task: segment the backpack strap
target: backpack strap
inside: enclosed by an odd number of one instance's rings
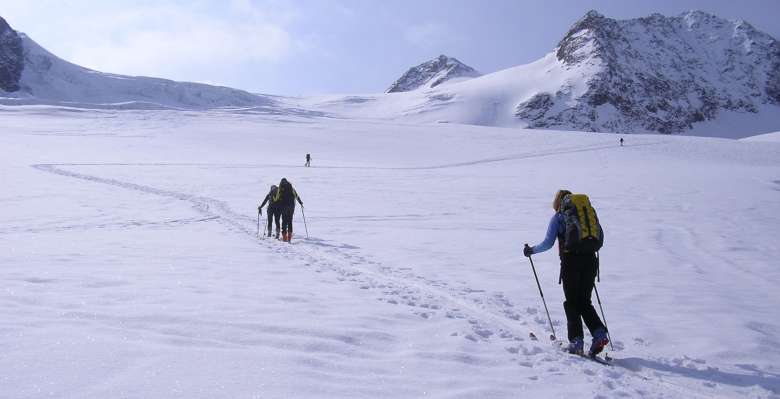
[[[596,262],[597,280],[597,282],[600,282],[600,266],[599,255],[598,250],[595,254]]]
[[[561,285],[562,283],[562,277],[563,269],[563,265],[561,264],[559,272],[559,277],[558,284]]]
[[[565,227],[561,228],[559,221],[559,232],[557,237],[556,237],[558,245],[559,253],[559,259],[561,260],[560,264],[558,285],[562,285],[563,262],[562,262],[565,251],[564,247],[565,231]],[[560,215],[562,215],[561,212],[556,212]]]

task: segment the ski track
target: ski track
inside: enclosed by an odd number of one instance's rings
[[[37,233],[80,230],[105,229],[125,230],[129,228],[142,227],[166,227],[179,226],[207,222],[219,218],[219,216],[212,216],[203,218],[174,219],[159,221],[147,221],[135,220],[124,222],[62,225],[58,225],[50,227],[33,228],[21,227],[13,227],[5,229],[0,229],[0,235],[24,233]]]
[[[318,169],[375,170],[428,170],[445,169],[479,165],[493,163],[536,158],[585,152],[589,152],[616,148],[612,144],[606,145],[580,146],[541,152],[535,152],[506,155],[463,162],[435,165],[399,167],[364,166],[332,166],[326,165],[314,167]],[[248,164],[196,163],[133,163],[124,162],[120,163],[60,163],[31,165],[37,169],[47,171],[45,167],[90,166],[158,166],[163,167],[170,166],[193,167],[231,168],[261,168],[278,167],[289,168],[293,167],[304,168],[305,166],[294,164]],[[659,141],[637,144],[628,145],[624,147],[634,147],[656,145],[668,145],[669,143]],[[71,177],[77,177],[68,172],[59,174]]]
[[[66,170],[66,166],[133,166],[266,167],[275,165],[254,165],[139,163],[65,163],[31,165],[34,169],[61,176],[189,202],[202,218],[149,223],[128,222],[120,226],[133,226],[194,223],[216,221],[286,258],[294,258],[318,273],[331,273],[338,282],[347,282],[361,289],[377,292],[377,301],[393,306],[406,306],[412,314],[424,319],[443,317],[463,321],[464,328],[453,333],[473,342],[502,345],[510,358],[521,367],[531,367],[543,373],[559,374],[563,368],[576,369],[586,375],[590,383],[603,389],[592,393],[597,398],[616,396],[659,398],[671,394],[675,397],[730,397],[730,392],[718,392],[713,389],[723,381],[714,379],[704,383],[701,388],[670,381],[666,377],[677,378],[683,373],[673,371],[674,367],[664,360],[630,359],[615,359],[613,368],[568,355],[561,350],[562,341],[545,344],[547,320],[537,306],[520,308],[507,299],[502,292],[491,292],[466,286],[456,286],[444,281],[432,280],[413,273],[410,268],[386,266],[359,253],[356,246],[314,238],[299,239],[290,246],[274,239],[260,239],[256,233],[256,219],[234,211],[222,200]],[[372,169],[435,169],[456,167],[577,152],[601,150],[615,146],[594,146],[583,148],[507,156],[438,166],[395,168],[367,168]],[[234,341],[203,340],[200,344],[222,347],[243,344],[239,339]],[[73,315],[76,319],[92,318],[96,315]],[[563,324],[557,320],[553,322],[563,334]],[[655,364],[657,367],[642,367],[642,362]],[[539,340],[528,338],[529,332],[534,332]],[[112,227],[112,225],[78,226],[79,227]],[[620,340],[615,345],[619,351],[624,345]],[[358,167],[330,167],[337,168],[367,169]],[[660,370],[665,367],[673,370],[665,373]]]

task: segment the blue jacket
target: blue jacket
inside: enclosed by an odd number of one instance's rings
[[[533,252],[534,254],[544,252],[551,248],[557,238],[560,246],[565,230],[565,223],[563,214],[556,212],[550,220],[544,241],[532,247]],[[601,236],[603,241],[603,231],[601,231]]]
[[[550,220],[544,241],[532,247],[533,252],[534,254],[544,252],[551,248],[557,238],[559,239],[564,234],[565,228],[563,214],[556,212]]]

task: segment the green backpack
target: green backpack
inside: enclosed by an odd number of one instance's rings
[[[563,248],[564,252],[575,253],[595,253],[603,246],[603,231],[600,224],[595,210],[591,204],[587,195],[581,194],[569,194],[562,199],[561,206],[561,212],[563,216],[565,229],[563,237]]]

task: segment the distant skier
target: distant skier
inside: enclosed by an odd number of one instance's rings
[[[607,330],[592,305],[591,298],[598,270],[598,259],[595,253],[603,243],[603,231],[586,195],[573,195],[569,190],[560,190],[556,193],[553,203],[553,208],[556,212],[550,220],[544,242],[532,247],[525,244],[524,255],[528,257],[534,254],[543,252],[551,248],[557,238],[558,242],[561,271],[559,283],[562,279],[565,299],[564,306],[567,322],[569,344],[567,350],[573,354],[583,354],[583,319],[593,338],[588,355],[594,356],[602,351],[609,342]],[[572,219],[579,217],[586,219],[580,223]]]
[[[275,221],[275,236],[278,240],[280,232],[280,221],[281,211],[278,202],[274,200],[278,190],[277,185],[272,185],[269,192],[261,204],[258,208],[259,213],[262,214],[262,209],[265,204],[268,203],[267,216],[267,236],[271,238],[272,232],[272,221]]]
[[[620,146],[622,147],[624,142],[624,139],[621,137],[619,141],[620,142]]]
[[[280,207],[282,219],[282,240],[286,242],[291,242],[293,231],[293,227],[292,222],[295,209],[295,204],[296,200],[303,207],[303,203],[296,191],[286,178],[282,178],[275,196],[274,197],[274,201],[278,203]]]
[[[306,167],[310,167],[311,160],[311,156],[308,152],[306,155],[306,160],[305,165]]]

